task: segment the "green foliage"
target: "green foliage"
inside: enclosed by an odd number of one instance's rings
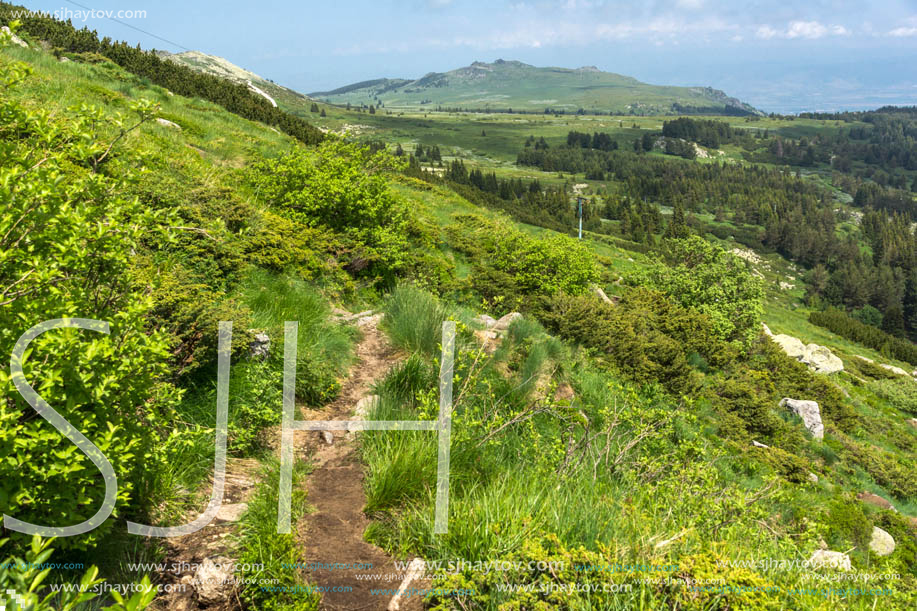
[[[812,312],[809,316],[809,321],[813,324],[827,329],[847,339],[864,345],[892,358],[903,360],[917,367],[917,346],[905,339],[898,338],[870,325],[865,324],[834,308],[821,312]]]
[[[6,597],[11,590],[24,599],[16,607],[33,611],[74,611],[85,608],[85,604],[97,598],[99,593],[92,590],[105,582],[98,577],[98,570],[94,565],[87,569],[75,584],[74,590],[55,592],[44,584],[53,569],[41,567],[48,562],[55,550],[51,547],[55,539],[44,539],[34,534],[23,556],[7,556],[0,564],[0,603],[9,605],[13,602]],[[119,592],[111,592],[116,604],[104,608],[108,611],[141,611],[151,604],[156,595],[156,590],[151,584],[148,577],[144,576],[141,582],[134,585],[137,591],[126,600]],[[9,540],[1,539],[0,548]]]
[[[735,366],[736,370],[747,366],[762,372],[767,372],[767,378],[776,392],[770,396],[776,402],[785,397],[796,398],[813,398],[818,401],[823,421],[829,422],[842,431],[852,431],[858,423],[857,415],[839,387],[824,376],[811,372],[805,365],[786,355],[780,347],[767,338],[762,337],[752,347],[747,365],[738,362]]]
[[[318,608],[320,596],[314,591],[309,591],[300,572],[289,567],[303,562],[295,528],[292,534],[277,534],[277,509],[279,501],[280,466],[276,459],[268,458],[258,486],[239,525],[237,546],[239,550],[237,564],[253,566],[263,565],[263,569],[253,569],[240,574],[239,579],[244,580],[240,597],[247,607],[272,611],[312,611]],[[291,505],[291,519],[294,526],[304,514],[306,509],[306,497],[303,484],[306,473],[301,462],[294,463]]]
[[[861,504],[851,497],[836,498],[830,502],[825,520],[830,527],[828,544],[842,546],[849,543],[863,549],[867,548],[871,537],[872,523],[866,515]]]
[[[917,416],[917,385],[913,380],[905,378],[902,376],[893,374],[892,379],[878,379],[869,382],[868,386],[875,394],[889,402],[894,408],[911,414]]]
[[[296,396],[313,405],[320,405],[334,398],[340,390],[339,378],[344,375],[350,359],[352,331],[329,322],[329,309],[323,298],[314,288],[302,281],[261,270],[251,270],[240,287],[241,297],[253,313],[252,323],[257,327],[266,330],[272,341],[272,365],[282,371],[282,360],[284,325],[286,321],[298,321]],[[258,391],[253,391],[252,400],[256,403],[260,402]],[[267,382],[249,382],[259,386]]]
[[[709,362],[719,364],[730,351],[714,337],[709,319],[705,316],[686,310],[657,293],[634,288],[618,305],[608,304],[593,296],[572,296],[560,294],[548,299],[539,315],[547,327],[566,339],[575,341],[596,351],[601,357],[608,358],[615,369],[637,383],[659,382],[674,393],[683,394],[695,389],[698,382],[687,360],[687,354],[698,353],[706,357]]]
[[[590,285],[598,279],[598,272],[592,254],[579,242],[565,236],[535,237],[515,229],[510,223],[477,215],[458,215],[453,218],[457,222],[446,229],[455,248],[474,257],[475,263],[472,285],[484,297],[505,312],[514,309],[529,310],[528,297],[564,293],[575,295],[584,293]]]
[[[414,351],[418,351],[431,356],[435,353],[441,341],[442,323],[448,316],[448,312],[436,298],[421,289],[408,285],[399,285],[389,297],[386,303],[384,325],[395,343],[404,348]]]
[[[101,136],[106,126],[97,108],[74,108],[67,121],[52,120],[48,113],[28,111],[9,98],[10,87],[27,75],[24,65],[3,63],[0,77],[7,85],[0,94],[0,252],[0,353],[9,355],[18,337],[32,326],[52,317],[81,317],[109,321],[111,335],[71,329],[48,332],[34,341],[24,361],[25,377],[39,394],[103,451],[116,469],[119,486],[116,516],[137,503],[136,488],[159,443],[176,398],[174,390],[162,381],[167,376],[168,344],[165,333],[147,328],[146,317],[151,302],[131,276],[133,255],[145,239],[168,239],[161,229],[164,217],[121,195],[126,185],[93,171],[114,142]],[[64,526],[90,517],[103,494],[103,484],[94,465],[29,407],[13,386],[9,373],[0,370],[0,511],[34,523]],[[89,534],[61,540],[61,547],[91,547],[114,526],[111,519]]]
[[[773,388],[766,388],[770,385],[766,373],[752,370],[744,370],[739,376],[728,378],[714,388],[713,405],[726,414],[733,416],[728,425],[719,427],[722,434],[747,440],[748,436],[770,438],[778,431],[781,422],[775,413],[772,402]]]
[[[665,265],[658,263],[633,280],[643,285],[663,292],[685,307],[696,310],[709,316],[715,333],[720,339],[733,342],[746,349],[759,334],[764,295],[762,282],[749,271],[742,260],[697,236],[685,239],[666,241]]]
[[[394,273],[403,268],[408,260],[407,226],[409,214],[405,206],[389,189],[385,172],[401,167],[399,161],[383,152],[372,153],[370,149],[338,141],[328,141],[314,151],[298,148],[278,158],[259,161],[250,168],[249,177],[262,199],[290,218],[310,227],[324,227],[343,234],[355,244],[347,268],[355,273],[367,268],[382,273]]]

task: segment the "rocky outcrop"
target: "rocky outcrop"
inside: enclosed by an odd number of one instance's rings
[[[803,344],[798,338],[783,334],[773,335],[765,325],[764,332],[769,335],[774,342],[778,344],[787,355],[805,364],[814,372],[829,374],[844,370],[843,362],[826,347],[812,343],[807,345]]]
[[[887,556],[894,552],[896,544],[892,536],[884,530],[878,527],[873,527],[872,536],[869,545],[870,550],[877,554],[879,556]]]
[[[835,355],[826,347],[813,344],[806,345],[806,354],[804,358],[800,360],[816,373],[823,373],[828,374],[843,371],[844,367],[840,358]]]
[[[910,377],[910,374],[903,369],[899,367],[891,365],[885,364],[880,364],[880,368],[881,367],[889,371],[898,375]]]
[[[238,522],[248,508],[248,504],[243,502],[241,503],[237,503],[225,504],[221,506],[216,515],[215,520],[218,522]]]
[[[22,39],[13,33],[8,26],[2,26],[2,33],[9,35],[11,43],[18,45],[24,48],[29,48],[29,45]]]
[[[160,117],[156,119],[157,123],[163,126],[181,131],[181,127],[177,124],[173,122],[166,119]]]
[[[217,605],[229,601],[234,587],[234,582],[232,570],[233,563],[231,559],[223,557],[205,558],[194,575],[192,583],[198,601],[205,605]]]
[[[252,358],[266,359],[269,355],[271,340],[267,333],[261,332],[256,332],[253,338],[249,345],[249,353]]]
[[[522,314],[516,312],[512,312],[498,319],[492,328],[494,332],[503,333],[517,320],[522,319]]]
[[[475,322],[481,325],[486,329],[490,329],[495,325],[497,321],[492,317],[486,314],[481,314],[474,318]]]
[[[366,419],[373,408],[374,409],[381,400],[381,398],[377,395],[369,395],[360,399],[357,403],[354,410],[354,419]]]
[[[799,416],[802,420],[807,430],[812,434],[814,438],[821,440],[824,436],[824,428],[822,420],[820,416],[820,410],[817,402],[808,400],[801,400],[785,398],[780,401],[779,405],[790,410]]]
[[[852,567],[850,558],[846,553],[827,550],[816,550],[809,559],[808,563],[813,568],[831,568],[846,571],[851,571]]]

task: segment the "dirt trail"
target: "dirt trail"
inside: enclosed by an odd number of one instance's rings
[[[159,561],[165,565],[164,571],[158,572],[158,583],[174,586],[177,590],[158,597],[150,610],[189,611],[203,609],[210,611],[225,611],[242,608],[236,592],[231,592],[229,599],[206,601],[195,598],[193,580],[195,573],[195,567],[199,566],[207,559],[221,558],[230,559],[236,555],[234,539],[229,535],[235,533],[237,522],[254,490],[260,465],[257,460],[229,457],[227,461],[223,503],[216,519],[204,528],[189,535],[163,539],[166,550],[165,557]],[[209,493],[213,484],[212,477],[208,485],[204,487]]]
[[[333,443],[329,445],[321,432],[298,433],[303,449],[312,460],[315,467],[306,481],[307,501],[315,510],[303,518],[305,527],[300,529],[304,562],[328,565],[335,563],[360,563],[373,568],[357,569],[324,569],[310,571],[307,576],[309,583],[325,589],[321,608],[330,611],[388,609],[392,596],[371,595],[370,590],[380,588],[397,589],[401,581],[365,581],[356,579],[356,574],[378,574],[393,575],[396,571],[392,559],[381,549],[363,540],[363,534],[370,522],[362,511],[366,501],[363,486],[363,466],[360,460],[354,435],[348,432],[333,431]],[[318,410],[301,409],[303,420],[339,420],[354,419],[352,413],[357,402],[370,393],[373,382],[380,380],[399,359],[397,352],[376,326],[380,316],[372,316],[358,321],[363,337],[356,349],[357,362],[353,366],[337,400]],[[421,597],[406,597],[401,599],[400,610],[422,610]],[[350,591],[334,592],[335,587],[350,588]]]

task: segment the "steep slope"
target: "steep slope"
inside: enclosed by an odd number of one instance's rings
[[[310,99],[302,94],[277,84],[255,73],[236,65],[224,58],[197,51],[190,51],[174,54],[163,51],[156,51],[159,56],[176,64],[183,65],[200,72],[246,85],[253,92],[267,99],[275,106],[281,106],[294,110],[306,103],[311,103]]]
[[[443,73],[432,72],[416,80],[394,79],[377,79],[354,84],[330,91],[311,93],[312,97],[333,103],[372,104],[403,108],[431,106],[461,107],[467,109],[512,109],[532,112],[547,109],[575,112],[580,108],[590,112],[643,115],[694,112],[725,114],[761,114],[756,109],[709,87],[681,87],[649,85],[631,77],[601,71],[593,66],[577,68],[537,67],[517,61],[500,60],[491,63],[475,62],[469,66]]]

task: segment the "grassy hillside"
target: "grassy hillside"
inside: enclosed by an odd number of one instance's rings
[[[380,79],[353,84],[330,91],[310,93],[311,97],[339,105],[380,106],[393,110],[445,107],[473,110],[514,110],[524,112],[542,112],[546,109],[573,114],[580,109],[593,113],[632,115],[676,114],[678,107],[693,107],[694,111],[710,114],[720,114],[729,109],[742,114],[753,114],[758,111],[719,91],[701,87],[681,87],[649,85],[630,77],[600,71],[592,66],[575,69],[533,66],[517,61],[497,60],[493,63],[475,62],[469,66],[443,73],[430,73],[417,80],[393,79]]]

